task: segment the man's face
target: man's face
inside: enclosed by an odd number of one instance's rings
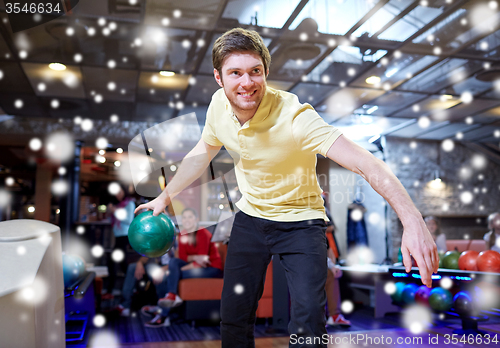
[[[253,116],[257,110],[264,95],[266,90],[266,78],[267,72],[264,71],[264,67],[262,59],[258,54],[251,52],[233,52],[224,61],[221,69],[222,75],[214,68],[214,75],[217,82],[223,89],[237,116]]]

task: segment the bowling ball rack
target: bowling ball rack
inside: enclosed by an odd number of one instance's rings
[[[452,316],[460,318],[462,323],[462,328],[453,330],[453,334],[464,335],[485,335],[489,333],[478,328],[478,322],[485,322],[489,320],[489,317],[485,315],[476,315],[478,316],[470,315],[460,315],[455,312],[450,311],[445,314]]]
[[[470,271],[446,269],[440,268],[437,274],[432,274],[433,283],[434,287],[439,286],[438,283],[443,277],[450,277],[455,285],[462,289],[468,286],[472,286],[477,282],[481,280],[486,279],[493,283],[500,284],[500,274],[492,273],[488,272]],[[445,315],[461,319],[462,324],[462,328],[453,330],[453,333],[459,335],[485,335],[489,333],[479,329],[478,324],[490,320],[487,315],[479,313],[476,315],[467,315],[456,313],[453,308],[449,311],[444,312]],[[389,267],[388,270],[395,282],[402,282],[413,283],[421,278],[419,271],[417,267],[413,267],[409,273],[406,272],[404,267]],[[406,305],[401,302],[393,302],[394,305],[399,306]],[[439,312],[433,310],[436,314]]]
[[[65,305],[66,343],[68,347],[86,347],[88,338],[86,334],[89,328],[89,323],[95,315],[95,301],[94,286],[95,272],[86,272],[76,281],[65,289]]]

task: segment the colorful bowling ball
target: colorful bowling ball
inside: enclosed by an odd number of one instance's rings
[[[71,256],[74,258],[77,265],[79,274],[82,275],[86,270],[86,264],[82,257],[81,257],[78,255],[72,254]]]
[[[458,266],[460,270],[474,271],[478,271],[476,262],[479,252],[474,250],[468,250],[463,252],[462,252],[458,260]]]
[[[500,273],[500,253],[493,250],[489,250],[479,253],[477,259],[477,270],[484,272],[489,272]]]
[[[432,289],[430,293],[429,300],[429,304],[431,308],[437,311],[442,312],[448,311],[452,307],[453,303],[453,297],[451,292],[440,287]]]
[[[153,211],[146,211],[135,217],[130,226],[128,232],[128,237],[130,244],[135,251],[144,256],[151,257],[158,257],[163,255],[171,249],[175,239],[175,226],[168,216],[162,213],[157,216],[153,216]]]
[[[468,292],[464,291],[460,291],[454,296],[453,301],[453,306],[455,310],[455,312],[461,315],[462,316],[469,316],[473,315],[475,311],[474,310],[473,302],[472,298]]]
[[[62,262],[63,267],[64,287],[68,287],[75,283],[78,280],[85,270],[85,267],[83,261],[79,256],[64,254]]]
[[[430,293],[432,289],[424,285],[423,285],[419,287],[415,295],[415,302],[421,304],[428,306],[429,304],[429,299]]]
[[[443,268],[450,269],[458,269],[458,260],[460,256],[460,254],[456,251],[449,251],[447,252],[446,252],[442,260],[442,262]]]
[[[395,303],[399,303],[403,302],[402,295],[404,289],[406,285],[404,282],[398,282],[394,285],[396,286],[396,290],[392,295],[391,293],[391,298]]]
[[[404,288],[402,294],[403,303],[410,304],[415,302],[415,295],[418,290],[419,286],[415,284],[411,283],[408,283]]]
[[[471,295],[476,308],[489,311],[493,308],[500,308],[500,288],[496,282],[491,283],[491,278],[487,277],[484,277],[485,280],[480,280],[474,283],[474,288],[471,292]]]

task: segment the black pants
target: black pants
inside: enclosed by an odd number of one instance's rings
[[[324,221],[320,219],[292,222],[278,222],[250,216],[240,211],[236,215],[232,231],[225,265],[223,290],[221,304],[221,328],[222,348],[240,348],[255,347],[254,334],[255,314],[259,300],[262,295],[267,267],[273,254],[277,254],[285,270],[291,299],[291,319],[288,327],[290,335],[298,339],[291,341],[289,347],[327,347],[319,343],[314,345],[301,344],[297,342],[306,342],[305,337],[320,338],[327,333],[325,327],[325,306],[326,300],[325,285],[327,273],[327,252]]]
[[[126,258],[122,261],[118,263],[111,259],[111,252],[107,257],[107,262],[109,273],[107,292],[111,294],[116,284],[117,273],[120,269],[125,276],[127,273],[127,269],[128,265],[126,261]],[[115,245],[113,250],[117,249],[121,249],[126,255],[127,251],[127,246],[129,245],[128,236],[121,236],[119,237],[115,237]]]

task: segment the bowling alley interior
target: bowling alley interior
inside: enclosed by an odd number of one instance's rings
[[[0,314],[0,347],[169,347],[221,347],[220,308],[225,263],[236,207],[246,190],[237,180],[238,157],[224,146],[203,174],[174,198],[161,221],[134,209],[158,196],[175,175],[185,156],[200,141],[212,95],[221,88],[214,79],[212,56],[213,43],[226,31],[238,27],[257,31],[271,55],[267,87],[294,93],[300,102],[310,104],[327,124],[339,128],[343,135],[385,162],[402,184],[422,216],[439,252],[439,271],[432,275],[432,288],[423,285],[416,260],[406,260],[411,269],[405,270],[401,246],[404,227],[392,206],[361,177],[318,153],[315,173],[330,220],[325,233],[329,251],[329,276],[326,281],[325,325],[327,334],[316,347],[429,346],[499,344],[500,336],[500,0],[164,0],[60,0],[55,11],[12,9],[7,1],[0,3]],[[277,254],[267,268],[263,293],[255,313],[255,347],[287,347],[292,341],[288,331],[291,303],[285,271]],[[212,271],[193,278],[177,278],[177,295],[168,290],[175,273],[168,270],[181,255],[184,234],[206,236]],[[159,233],[153,244],[144,231]],[[244,296],[244,289],[233,289]]]

